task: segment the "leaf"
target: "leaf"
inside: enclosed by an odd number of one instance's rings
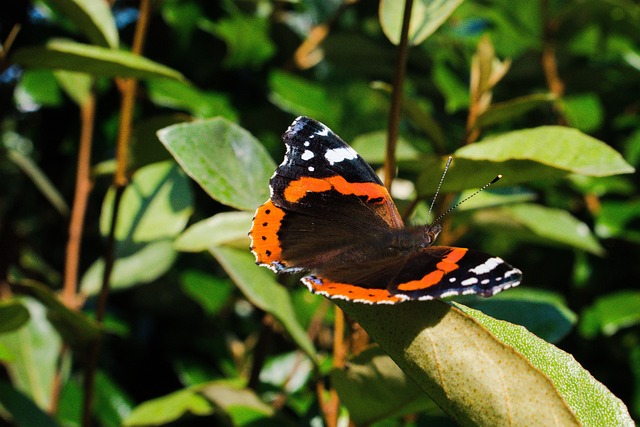
[[[99,338],[101,331],[100,326],[92,319],[80,312],[72,310],[63,304],[57,296],[51,289],[40,283],[29,279],[24,279],[12,287],[18,292],[25,293],[35,298],[47,308],[47,317],[52,324],[66,343],[81,348],[86,345],[93,342]]]
[[[39,302],[29,297],[23,297],[19,299],[29,311],[30,319],[23,327],[10,333],[0,334],[0,344],[9,350],[13,356],[13,361],[6,366],[7,371],[13,385],[16,389],[32,399],[39,408],[46,409],[50,408],[51,400],[51,392],[61,347],[61,341],[56,331],[46,317],[46,308]]]
[[[116,382],[104,372],[98,371],[96,377],[96,381],[94,411],[95,416],[104,427],[121,427],[124,419],[130,415],[133,409],[133,401]]]
[[[492,104],[489,109],[479,116],[476,123],[477,127],[482,128],[501,123],[506,123],[535,109],[551,105],[558,98],[552,94],[533,94],[512,99],[504,102]]]
[[[63,98],[59,87],[51,71],[44,69],[34,69],[32,70],[25,70],[14,92],[14,98],[19,109],[23,111],[34,111],[42,106],[55,107],[59,107],[62,103]]]
[[[217,314],[228,303],[233,290],[233,286],[228,279],[222,279],[219,277],[196,270],[186,270],[180,277],[180,281],[183,292],[201,306],[207,314],[212,316]]]
[[[194,179],[211,197],[222,203],[242,210],[253,211],[269,197],[267,184],[275,168],[275,164],[264,148],[249,132],[237,125],[223,118],[213,119],[176,125],[158,131],[158,137],[190,177]]]
[[[550,292],[537,289],[516,288],[508,292],[501,293],[489,299],[477,298],[464,301],[466,305],[492,317],[526,327],[531,332],[548,342],[555,343],[564,338],[572,329],[577,320],[577,315],[568,308],[562,298],[558,295]]]
[[[601,208],[597,214],[596,223],[594,228],[598,236],[602,238],[610,238],[614,237],[640,243],[640,232],[629,226],[632,222],[640,216],[640,200],[626,200],[622,201],[612,200],[606,200],[602,203]]]
[[[147,82],[148,94],[151,101],[158,105],[179,110],[183,110],[198,118],[208,118],[216,116],[221,116],[236,122],[238,114],[230,103],[228,97],[223,94],[211,91],[204,91],[186,82],[167,79],[152,79]]]
[[[184,76],[177,71],[138,55],[129,52],[84,44],[63,40],[55,40],[47,43],[46,47],[36,46],[24,47],[16,50],[11,57],[12,61],[26,67],[34,67],[81,72],[100,77],[123,77],[144,79],[151,78],[169,78],[184,81]]]
[[[476,160],[488,160],[494,162],[503,162],[509,160],[528,160],[569,172],[591,176],[604,176],[634,172],[634,168],[627,164],[620,154],[604,143],[577,130],[558,126],[546,126],[532,129],[511,132],[486,139],[481,142],[463,147],[455,152],[454,157]]]
[[[588,338],[594,338],[599,333],[608,336],[612,336],[621,329],[635,325],[640,324],[640,291],[632,290],[625,290],[603,296],[598,298],[593,305],[585,309],[581,316],[580,329],[581,334]]]
[[[289,395],[301,391],[307,382],[312,377],[314,367],[312,362],[301,352],[297,351],[293,352],[280,354],[268,360],[263,368],[260,372],[260,382],[277,387]]]
[[[134,408],[130,415],[123,421],[123,426],[127,427],[146,426],[158,426],[166,424],[176,420],[186,414],[192,414],[200,416],[210,415],[214,412],[214,408],[212,404],[194,388],[186,388],[158,398],[146,401]]]
[[[368,425],[377,421],[412,413],[420,412],[426,409],[434,409],[435,405],[413,381],[378,347],[374,346],[367,349],[350,360],[345,368],[331,370],[331,382],[340,397],[340,401],[349,411],[351,421],[357,425]]]
[[[131,247],[137,249],[140,243],[151,242],[175,237],[184,229],[193,210],[193,199],[188,179],[176,164],[171,161],[166,161],[148,165],[138,170],[125,190],[121,198],[115,235],[118,242],[118,252],[126,255],[132,253]],[[100,230],[103,236],[108,235],[110,226],[115,193],[114,189],[110,188],[105,197],[102,207],[102,213],[100,219]]]
[[[230,416],[233,425],[242,426],[260,425],[260,420],[266,425],[285,425],[282,419],[278,420],[272,419],[270,423],[265,419],[274,417],[275,413],[274,409],[262,401],[253,390],[236,386],[218,381],[220,382],[212,382],[199,387],[200,392],[219,408]]]
[[[462,2],[462,0],[418,0],[413,3],[409,28],[409,43],[412,45],[418,45],[439,28],[444,22]],[[381,26],[386,36],[394,45],[398,45],[400,41],[405,2],[393,0],[381,0],[379,8],[379,17]]]
[[[245,16],[237,14],[229,18],[223,18],[216,22],[212,22],[205,19],[199,21],[199,28],[224,40],[227,45],[227,54],[224,61],[226,66],[230,68],[241,68],[248,67],[257,68],[273,56],[276,50],[276,46],[269,35],[269,21],[263,16]]]
[[[122,290],[133,286],[151,282],[163,275],[169,270],[175,261],[177,254],[173,247],[171,240],[160,240],[145,245],[139,250],[127,256],[117,258],[112,271],[110,285],[110,290]],[[101,287],[104,268],[104,261],[100,259],[93,263],[83,276],[80,287],[83,294],[90,296],[98,293]]]
[[[275,105],[281,109],[294,115],[305,115],[327,123],[336,123],[341,115],[340,106],[336,101],[336,99],[330,96],[325,86],[319,84],[294,75],[278,71],[272,71],[269,77],[269,85],[270,91],[269,100]]]
[[[119,43],[118,34],[115,22],[108,3],[100,1],[88,0],[46,0],[44,1],[76,24],[76,27],[85,34],[91,43],[104,47],[117,48]]]
[[[274,280],[274,276],[266,268],[258,267],[252,254],[247,251],[223,246],[210,248],[210,251],[248,300],[257,307],[271,314],[280,321],[295,343],[316,363],[316,352],[310,339],[296,318],[290,295],[283,287]]]
[[[10,332],[18,329],[28,322],[30,317],[29,312],[26,307],[17,300],[13,299],[2,301],[0,301],[0,334]]]
[[[386,131],[377,131],[357,136],[350,145],[369,163],[383,164],[386,154]],[[400,162],[411,160],[417,160],[419,157],[419,152],[404,139],[400,137],[397,141],[396,153],[396,160]]]
[[[84,73],[72,72],[59,70],[53,72],[56,79],[65,92],[78,106],[82,107],[90,98],[94,80],[90,75]]]
[[[253,214],[249,212],[233,211],[235,212],[222,212],[192,225],[183,232],[176,240],[174,244],[175,250],[186,252],[200,252],[214,246],[219,246],[225,244],[232,244],[239,247],[241,246],[245,248],[249,246],[249,242],[247,232],[251,227]]]
[[[459,423],[465,425],[529,425],[534,418],[539,425],[633,425],[624,404],[594,379],[569,355],[538,338],[521,327],[493,319],[479,312],[460,305],[450,306],[442,301],[409,302],[391,306],[358,304],[338,300],[334,302],[361,325],[381,347],[439,406]]]
[[[14,425],[19,426],[58,427],[60,425],[26,396],[6,382],[0,380],[0,403],[4,409],[10,414]]]
[[[597,95],[592,93],[585,93],[566,97],[562,99],[560,105],[568,121],[570,126],[574,127],[584,132],[593,132],[597,130],[601,127],[605,114],[604,109]]]
[[[518,233],[519,237],[531,239],[533,237],[535,241],[545,244],[551,244],[571,247],[598,255],[604,254],[604,250],[587,225],[573,216],[568,212],[561,209],[551,208],[535,204],[524,203],[520,204],[500,207],[495,210],[487,210],[476,212],[474,218],[478,222],[486,224],[497,223],[525,228],[526,233]]]

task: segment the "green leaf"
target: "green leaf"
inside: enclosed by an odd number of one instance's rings
[[[602,238],[609,238],[614,237],[640,243],[640,232],[629,226],[632,221],[640,217],[640,200],[626,200],[622,201],[610,200],[606,200],[602,202],[601,208],[597,214],[596,223],[594,228],[598,236]]]
[[[526,327],[531,332],[546,341],[554,343],[559,341],[570,332],[577,320],[577,315],[568,308],[562,298],[557,294],[537,289],[517,288],[507,292],[503,292],[489,299],[479,298],[464,302],[469,306],[495,318]]]
[[[494,162],[504,162],[510,160],[528,160],[569,172],[591,176],[604,176],[634,172],[634,168],[627,164],[620,154],[604,143],[577,130],[558,126],[547,126],[512,132],[488,138],[478,143],[465,146],[455,152],[454,157],[475,160],[488,160]]]
[[[608,336],[612,336],[621,329],[635,325],[637,325],[640,321],[640,291],[632,290],[625,290],[603,296],[598,298],[593,305],[585,309],[581,316],[580,329],[581,334],[588,338],[593,338],[599,333]]]
[[[269,422],[266,418],[273,418],[275,414],[274,409],[262,401],[253,390],[236,386],[222,382],[212,382],[199,387],[200,392],[219,408],[230,416],[233,425],[241,426],[248,425],[246,426],[260,425],[261,420],[266,425],[285,425],[282,419],[277,420],[274,418]]]
[[[94,79],[89,75],[84,73],[72,72],[59,70],[53,72],[56,79],[65,92],[78,106],[82,107],[90,98]]]
[[[50,408],[51,400],[51,392],[60,354],[61,341],[57,332],[46,317],[46,308],[39,302],[29,297],[23,297],[19,299],[29,311],[30,319],[23,327],[13,332],[0,335],[0,344],[9,350],[13,356],[13,361],[6,366],[9,377],[14,387],[32,399],[39,408],[46,409]]]
[[[47,317],[67,344],[81,348],[86,345],[93,342],[99,338],[101,330],[100,326],[92,319],[80,312],[70,309],[62,303],[56,294],[48,287],[38,282],[24,278],[19,284],[12,286],[16,291],[28,294],[36,299],[47,308]]]
[[[158,131],[158,137],[190,177],[194,179],[211,197],[224,204],[243,210],[253,211],[269,197],[267,184],[275,168],[275,164],[264,148],[249,132],[237,125],[223,118],[213,119],[176,125]]]
[[[124,77],[145,79],[150,78],[169,78],[184,81],[184,77],[177,71],[138,55],[129,52],[89,45],[63,40],[55,40],[47,43],[46,47],[34,46],[19,48],[11,57],[12,61],[26,67],[32,67],[81,72],[101,77]]]
[[[214,246],[219,246],[225,244],[230,244],[237,247],[249,247],[249,242],[247,232],[251,227],[253,214],[249,212],[233,211],[235,212],[223,212],[196,223],[187,228],[175,241],[174,246],[178,251],[191,252],[200,252]]]
[[[280,354],[268,360],[260,372],[260,382],[272,385],[279,388],[289,395],[294,393],[303,389],[303,388],[314,372],[314,368],[313,363],[301,352],[296,351],[288,353]]]
[[[202,18],[199,23],[199,28],[212,34],[224,40],[227,45],[227,54],[225,60],[225,65],[230,68],[241,68],[248,67],[257,68],[273,56],[277,48],[269,35],[269,22],[265,17],[257,16],[245,16],[238,14],[232,17],[222,19],[216,22],[212,22]]]
[[[409,28],[409,43],[412,45],[418,45],[439,28],[444,22],[462,2],[462,0],[418,0],[413,3]],[[400,41],[405,2],[393,0],[381,0],[379,8],[379,18],[383,31],[387,37],[393,44],[398,45]]]
[[[139,250],[130,255],[117,258],[112,271],[110,285],[110,290],[122,290],[133,286],[151,282],[163,275],[168,271],[176,260],[177,255],[171,240],[160,240],[145,245]],[[98,293],[101,287],[104,268],[104,261],[100,259],[91,265],[82,278],[80,287],[83,293],[90,296]]]
[[[123,390],[118,384],[103,371],[98,371],[96,378],[94,413],[96,417],[104,427],[118,427],[122,426],[123,420],[129,417],[133,409],[133,401]]]
[[[11,416],[13,422],[12,425],[21,426],[56,427],[60,425],[54,421],[44,410],[36,405],[26,396],[6,382],[0,380],[0,404]]]
[[[424,393],[417,384],[400,369],[397,364],[376,345],[367,349],[348,361],[348,367],[341,369],[334,369],[331,373],[331,382],[340,397],[340,402],[347,407],[351,420],[357,425],[368,425],[375,422],[390,418],[434,409],[435,405]]]
[[[561,209],[551,208],[535,204],[524,203],[515,205],[505,206],[492,210],[477,211],[473,219],[485,224],[498,223],[520,229],[519,233],[517,229],[513,230],[520,237],[533,240],[545,244],[549,244],[567,246],[582,250],[598,255],[602,255],[604,250],[586,224],[574,217],[568,212]]]
[[[101,1],[87,0],[43,0],[48,4],[75,23],[77,28],[87,36],[91,43],[104,47],[117,48],[119,43],[118,34],[114,18],[111,12],[109,4]]]
[[[185,228],[193,209],[193,199],[188,179],[176,164],[170,160],[145,166],[137,171],[123,193],[120,203],[115,236],[118,242],[118,252],[124,254],[129,254],[141,244],[175,237]],[[100,221],[100,230],[103,236],[108,235],[111,221],[115,192],[111,187],[104,199]]]
[[[214,406],[194,388],[189,388],[174,392],[165,396],[147,401],[134,408],[130,415],[123,421],[123,426],[127,427],[146,426],[157,426],[164,425],[173,421],[177,420],[186,414],[191,414],[199,416],[211,415],[214,411]]]
[[[387,141],[386,131],[377,131],[357,136],[350,145],[369,163],[382,164],[386,156],[386,139]],[[415,160],[419,159],[419,152],[410,144],[404,139],[400,137],[397,142],[396,153],[396,160],[400,162],[402,161]]]
[[[599,129],[602,124],[604,117],[604,109],[597,95],[592,93],[575,95],[563,98],[560,104],[570,126],[574,127],[584,132],[593,132]]]
[[[482,128],[501,123],[506,123],[535,109],[545,107],[551,105],[558,98],[552,94],[533,94],[512,99],[504,102],[492,104],[489,109],[479,116],[476,123],[477,127]]]
[[[34,70],[25,70],[14,93],[15,100],[20,110],[27,111],[33,111],[41,106],[56,107],[62,103],[62,97],[60,89],[51,71],[44,69],[38,69]]]
[[[313,345],[306,332],[301,326],[295,315],[290,295],[284,287],[275,281],[273,274],[266,269],[255,265],[254,256],[246,250],[241,250],[222,246],[209,248],[211,252],[249,301],[259,308],[271,314],[280,322],[300,348],[315,362],[316,358],[316,352]]]
[[[233,291],[233,287],[228,279],[223,279],[219,277],[196,270],[186,270],[180,277],[180,281],[183,292],[200,305],[208,315],[216,315],[222,308],[226,306]]]
[[[29,312],[26,307],[17,300],[13,299],[2,301],[0,301],[0,334],[10,332],[18,329],[28,322],[30,317]]]
[[[227,96],[217,92],[201,90],[194,86],[186,82],[167,79],[152,79],[147,82],[149,99],[157,105],[179,110],[183,110],[198,118],[210,118],[216,116],[221,116],[233,121],[237,121],[237,113],[229,101]]]
[[[278,71],[272,71],[269,77],[269,87],[271,92],[269,96],[270,101],[281,109],[294,115],[305,115],[327,123],[336,123],[341,115],[340,105],[336,102],[336,98],[329,95],[325,86],[304,79],[294,75]]]
[[[336,304],[361,325],[381,347],[439,406],[459,423],[465,425],[529,425],[534,418],[539,425],[632,425],[632,421],[625,406],[576,362],[571,356],[531,334],[524,328],[491,318],[477,311],[460,305],[450,306],[442,301],[409,302],[391,306],[374,306],[335,300]]]

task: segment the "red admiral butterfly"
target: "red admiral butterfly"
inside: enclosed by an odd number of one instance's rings
[[[409,300],[425,300],[463,294],[478,294],[486,297],[519,284],[523,273],[499,258],[466,248],[431,246],[441,230],[440,224],[406,227],[391,197],[374,171],[354,150],[322,123],[306,117],[298,117],[282,136],[287,149],[285,157],[270,180],[270,199],[257,209],[250,234],[251,248],[258,264],[277,272],[309,272],[301,281],[313,292],[328,297],[373,304],[380,303],[391,304]]]

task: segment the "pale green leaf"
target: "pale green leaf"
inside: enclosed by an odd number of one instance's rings
[[[275,164],[265,149],[249,132],[237,125],[223,118],[213,119],[175,125],[158,131],[158,137],[190,177],[194,179],[211,197],[224,204],[243,210],[253,211],[269,197],[268,182],[275,169]]]
[[[178,419],[186,414],[191,414],[200,416],[211,415],[214,411],[214,406],[194,388],[188,388],[171,393],[171,394],[147,401],[134,408],[130,415],[123,421],[123,426],[128,427],[158,426],[167,424]]]
[[[104,47],[113,48],[117,48],[119,43],[118,31],[108,2],[91,0],[43,0],[69,19],[74,22],[77,28],[85,34],[92,43]]]
[[[627,290],[614,293],[598,298],[593,305],[585,309],[581,317],[580,328],[581,333],[585,336],[591,338],[595,337],[599,333],[608,336],[613,335],[621,329],[635,325],[640,324],[640,291],[632,290]]]
[[[249,246],[248,231],[251,227],[253,214],[249,212],[235,211],[233,212],[223,212],[196,223],[187,228],[175,241],[174,246],[178,251],[191,252],[199,252],[207,249],[211,247],[226,244],[231,244],[235,246],[241,246],[245,248]]]

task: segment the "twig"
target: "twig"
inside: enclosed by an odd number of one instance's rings
[[[400,42],[398,46],[393,86],[393,90],[388,122],[388,127],[386,153],[384,169],[384,182],[386,187],[390,190],[395,174],[396,165],[395,158],[395,153],[399,131],[402,106],[402,87],[406,72],[406,66],[408,55],[408,46],[409,48],[408,36],[413,0],[406,0],[403,19]]]
[[[120,86],[123,90],[121,103],[119,131],[116,149],[116,170],[114,176],[115,194],[110,227],[105,256],[105,264],[101,287],[96,308],[96,322],[102,323],[105,315],[109,291],[110,278],[115,260],[115,233],[121,199],[128,182],[128,164],[129,146],[137,88],[137,81],[133,79],[123,79]],[[91,423],[91,417],[95,379],[102,340],[98,338],[89,348],[84,382],[83,427],[89,427]],[[142,52],[150,15],[150,0],[141,0],[138,22],[136,26],[132,47],[132,53],[140,55]]]
[[[549,0],[541,0],[541,12],[543,27],[543,47],[541,61],[543,70],[549,91],[559,99],[564,95],[565,89],[564,83],[560,77],[558,71],[557,57],[555,48],[554,35],[558,26],[557,22],[550,17],[550,9]],[[567,120],[560,108],[556,105],[555,110],[558,115],[558,121],[560,125],[567,125]]]

